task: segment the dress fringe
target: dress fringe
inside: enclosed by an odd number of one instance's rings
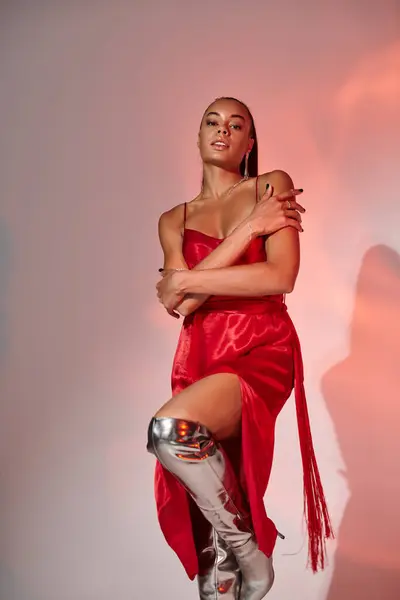
[[[335,538],[325,498],[314,450],[303,380],[303,368],[299,341],[297,340],[298,347],[295,351],[295,367],[296,371],[295,392],[295,398],[300,446],[302,459],[304,491],[304,514],[307,526],[309,546],[308,550],[309,560],[313,572],[324,569],[326,556],[326,540]]]

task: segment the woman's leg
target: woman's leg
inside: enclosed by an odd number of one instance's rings
[[[239,484],[229,461],[217,441],[236,434],[240,431],[241,409],[240,383],[237,376],[229,373],[212,375],[197,382],[187,388],[163,406],[152,420],[149,429],[148,450],[154,453],[163,466],[176,476],[186,488],[203,514],[234,554],[241,571],[243,579],[240,600],[261,600],[269,590],[273,582],[272,560],[260,552],[253,534]]]
[[[230,373],[219,373],[201,379],[184,390],[171,399],[158,410],[154,417],[169,417],[201,423],[210,431],[217,440],[221,440],[233,437],[239,433],[241,420],[241,392],[239,379],[237,375]]]
[[[241,409],[240,385],[237,376],[228,373],[205,378],[199,381],[170,400],[156,413],[156,417],[171,416],[203,423],[210,429],[219,440],[234,439],[240,431]],[[233,552],[216,531],[204,518],[199,519],[192,516],[199,566],[198,584],[200,600],[239,600],[241,581],[241,575]],[[209,396],[214,398],[219,410],[213,410],[210,404],[204,402],[204,398]],[[215,399],[215,387],[216,379],[219,398]],[[239,436],[236,443],[240,443]]]

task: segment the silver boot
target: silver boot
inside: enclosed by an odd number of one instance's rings
[[[149,428],[148,450],[154,454],[165,468],[178,478],[190,494],[204,516],[235,555],[242,577],[240,600],[261,600],[271,588],[274,580],[274,573],[272,565],[272,557],[268,557],[259,550],[254,534],[246,518],[241,491],[233,470],[224,453],[207,428],[198,423],[179,419],[161,417],[152,419]]]
[[[241,574],[236,560],[232,551],[218,534],[214,528],[209,525],[209,533],[208,540],[198,552],[199,568],[199,574],[197,578],[199,591],[199,596],[200,600],[239,600],[240,596],[241,578]]]

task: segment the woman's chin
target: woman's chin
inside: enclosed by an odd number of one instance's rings
[[[237,169],[235,168],[234,170],[234,166],[228,156],[227,156],[222,152],[218,151],[218,152],[213,153],[213,155],[202,158],[204,165],[216,166],[217,167],[232,171]]]

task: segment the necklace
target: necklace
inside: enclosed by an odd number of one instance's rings
[[[228,197],[233,191],[238,186],[245,181],[247,181],[248,177],[249,176],[245,176],[240,180],[238,181],[229,188],[228,189],[228,190],[223,193],[223,197],[224,196]],[[201,195],[203,196],[204,190],[202,185],[201,191]]]
[[[248,179],[248,177],[244,176],[246,177],[244,177],[233,185],[233,186],[230,187],[226,193],[226,196],[228,196],[232,193],[235,188]]]

